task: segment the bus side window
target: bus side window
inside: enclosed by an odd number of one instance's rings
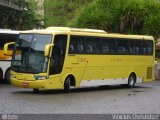
[[[141,54],[141,46],[140,48],[141,44],[141,40],[130,40],[130,49],[129,49],[131,54]]]
[[[100,53],[100,39],[98,38],[94,38],[93,41],[93,52],[96,53]]]
[[[84,38],[82,37],[77,37],[76,40],[77,38],[76,42],[77,40],[76,45],[77,46],[76,51],[79,53],[84,53]]]
[[[114,38],[109,38],[108,41],[109,53],[111,53],[115,54],[116,50],[116,39]]]
[[[108,53],[109,50],[108,41],[107,39],[102,39],[101,47],[102,51],[102,53]]]
[[[146,55],[152,54],[153,51],[152,50],[153,42],[151,41],[142,41],[142,53],[144,54],[148,54]]]
[[[72,43],[70,46],[70,51],[74,51],[74,47]]]
[[[4,45],[6,42],[6,37],[7,35],[3,33],[1,33],[0,36],[0,50],[2,50],[4,46]]]
[[[87,52],[92,52],[93,50],[92,45],[90,44],[88,45],[87,46]]]
[[[95,54],[100,53],[100,39],[96,37],[88,37],[86,41],[87,51],[87,52],[92,54],[97,53]]]
[[[128,48],[129,41],[126,39],[118,38],[117,41],[117,52],[121,54],[124,54],[129,53],[129,46]]]
[[[86,43],[87,53],[92,53],[93,51],[93,44],[91,38],[87,38]]]
[[[77,45],[77,48],[79,52],[83,52],[83,45],[81,44],[82,45]]]
[[[70,41],[69,50],[69,54],[74,53],[75,53],[76,49],[76,44],[75,37],[72,37],[71,35]]]

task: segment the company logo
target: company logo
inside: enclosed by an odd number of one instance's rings
[[[2,120],[18,120],[18,116],[16,115],[3,114],[1,116]],[[0,120],[1,120],[1,119],[0,118]]]
[[[7,120],[8,119],[8,115],[4,114],[2,114],[1,118],[2,116],[2,120]]]

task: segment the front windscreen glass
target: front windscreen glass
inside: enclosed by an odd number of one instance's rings
[[[38,73],[42,73],[47,71],[48,59],[48,58],[44,56],[44,51],[46,44],[50,44],[51,43],[52,35],[40,34],[20,34],[20,35],[17,41],[14,52],[13,56],[12,65],[11,69],[17,72],[33,73],[37,74]]]

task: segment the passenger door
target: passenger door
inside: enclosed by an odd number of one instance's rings
[[[62,71],[64,63],[65,56],[66,50],[67,39],[67,35],[56,35],[54,38],[54,46],[52,52],[51,59],[50,57],[50,62],[49,75],[60,74]]]

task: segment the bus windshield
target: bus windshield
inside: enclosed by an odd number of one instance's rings
[[[16,43],[15,47],[12,61],[12,65],[11,69],[15,71],[16,72],[21,72],[37,74],[39,73],[43,73],[47,71],[48,59],[48,58],[44,56],[44,51],[46,44],[50,44],[51,43],[52,35],[40,34],[20,34],[20,35]]]

